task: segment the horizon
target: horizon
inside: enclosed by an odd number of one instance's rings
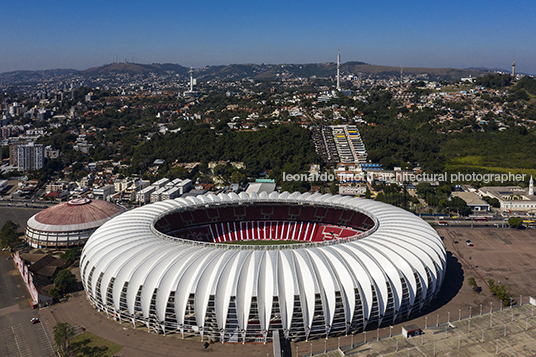
[[[452,2],[437,4],[420,0],[409,5],[390,0],[377,4],[344,0],[336,4],[312,4],[306,1],[259,3],[234,0],[224,3],[208,0],[196,4],[162,1],[158,5],[137,1],[106,3],[100,0],[90,3],[60,1],[50,4],[32,1],[30,5],[13,3],[0,14],[0,29],[7,34],[0,59],[0,73],[22,70],[71,69],[82,70],[116,62],[133,62],[141,64],[170,63],[199,68],[229,64],[299,64],[336,62],[337,50],[341,50],[341,62],[346,63],[350,59],[376,65],[412,68],[483,68],[508,70],[515,59],[517,73],[536,74],[536,48],[527,34],[536,32],[536,24],[530,16],[536,11],[536,3],[528,0],[505,4],[495,1]]]
[[[204,68],[211,67],[241,65],[258,65],[256,66],[265,65],[269,66],[290,65],[300,65],[323,64],[329,63],[330,64],[336,64],[336,61],[299,63],[254,63],[250,62],[246,63],[211,64],[198,67],[191,67],[183,65],[179,63],[165,62],[160,62],[144,63],[124,61],[119,61],[115,62],[111,62],[86,68],[67,68],[69,67],[62,68],[58,67],[54,68],[32,69],[20,69],[4,72],[0,72],[0,74],[12,73],[20,71],[28,71],[33,72],[42,71],[65,70],[85,71],[91,69],[105,67],[114,64],[127,64],[144,66],[159,65],[163,65],[168,64],[181,66],[185,68],[203,69]],[[407,66],[403,66],[404,69],[413,69],[417,68],[430,69],[446,69],[469,70],[496,71],[501,71],[510,72],[510,69],[502,68],[497,68],[477,67],[475,66],[462,68],[460,67],[427,67]],[[357,60],[350,60],[345,62],[341,62],[341,66],[345,64],[357,62],[364,65],[401,68],[400,66],[385,64],[375,64]],[[536,75],[532,73],[521,73],[516,68],[516,73],[519,73],[529,75]]]

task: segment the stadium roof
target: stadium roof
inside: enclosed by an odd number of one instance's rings
[[[81,275],[88,297],[98,305],[120,313],[124,300],[129,313],[134,316],[138,298],[143,318],[150,319],[154,308],[158,321],[165,321],[170,295],[174,294],[173,304],[178,324],[182,326],[189,297],[194,294],[195,318],[202,334],[209,298],[215,295],[215,315],[218,328],[226,330],[231,299],[234,299],[239,328],[247,331],[252,299],[256,298],[261,330],[268,330],[272,313],[274,297],[278,298],[283,329],[287,334],[291,327],[296,295],[300,301],[304,331],[310,331],[315,311],[315,296],[321,296],[324,323],[327,329],[332,326],[336,308],[337,293],[341,296],[346,321],[349,327],[357,308],[355,294],[359,290],[365,320],[382,317],[390,307],[397,311],[406,303],[418,310],[437,293],[442,283],[446,267],[446,252],[440,237],[430,225],[407,211],[376,201],[338,196],[304,193],[274,193],[268,194],[214,194],[163,201],[130,211],[106,223],[91,236],[84,249],[81,260]],[[206,243],[171,237],[157,231],[154,227],[155,222],[162,217],[178,210],[233,204],[271,203],[306,204],[329,206],[358,211],[372,218],[375,223],[373,228],[354,239],[342,239],[316,243],[269,246],[252,246]],[[379,310],[372,316],[373,306]]]

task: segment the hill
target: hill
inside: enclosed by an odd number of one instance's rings
[[[166,72],[172,72],[175,74],[186,75],[188,72],[188,68],[182,66],[177,64],[149,64],[127,63],[116,63],[118,62],[97,67],[93,67],[80,72],[81,74],[89,77],[99,75],[106,75],[114,73],[128,73],[133,74],[154,73],[158,73],[162,74]]]
[[[99,81],[107,77],[111,79],[119,74],[123,74],[144,77],[154,74],[176,78],[183,80],[188,78],[189,68],[176,64],[169,63],[159,64],[119,63],[115,62],[101,66],[89,68],[85,70],[63,69],[58,69],[34,71],[14,71],[0,74],[0,85],[7,87],[49,81],[49,82],[70,80],[85,81],[90,85],[95,80]],[[215,80],[240,80],[244,79],[267,80],[282,78],[333,78],[336,73],[336,63],[328,63],[290,64],[238,64],[211,66],[195,69],[195,77],[202,81]],[[423,79],[451,81],[470,76],[476,77],[484,75],[487,71],[474,69],[436,68],[404,67],[403,74],[417,76]],[[400,67],[374,65],[361,62],[353,61],[341,64],[341,74],[345,76],[350,75],[369,76],[381,79],[400,79]]]

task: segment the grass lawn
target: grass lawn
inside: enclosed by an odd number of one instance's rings
[[[484,166],[468,164],[445,164],[445,171],[451,172],[461,171],[459,172],[466,173],[473,171],[478,172],[499,173],[526,174],[526,180],[530,179],[530,175],[536,176],[536,170],[530,169],[509,168],[503,167]]]
[[[299,244],[308,243],[303,241],[281,240],[245,240],[243,241],[239,241],[225,242],[225,244],[249,245],[272,245],[291,244]]]
[[[85,332],[81,334],[74,337],[71,341],[71,345],[76,352],[76,356],[93,356],[97,357],[108,356],[113,356],[123,348],[121,345],[111,342],[89,332]]]

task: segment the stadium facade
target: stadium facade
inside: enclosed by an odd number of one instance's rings
[[[440,237],[430,225],[407,211],[375,201],[349,197],[304,193],[274,193],[268,194],[214,194],[163,201],[132,210],[106,223],[92,235],[83,250],[80,264],[82,281],[88,298],[95,308],[122,322],[132,323],[135,327],[144,326],[157,333],[198,334],[216,341],[246,342],[251,341],[264,342],[272,340],[273,330],[281,330],[287,339],[299,340],[353,333],[404,320],[427,307],[440,290],[446,270],[446,252]],[[252,245],[263,240],[295,241],[290,244]],[[232,241],[248,241],[249,245],[228,244]]]
[[[125,212],[125,208],[112,203],[100,200],[80,199],[75,199],[48,208],[31,217],[27,222],[27,226],[25,232],[25,239],[33,248],[47,248],[64,249],[76,246],[83,246],[92,234],[103,224],[113,218]]]

